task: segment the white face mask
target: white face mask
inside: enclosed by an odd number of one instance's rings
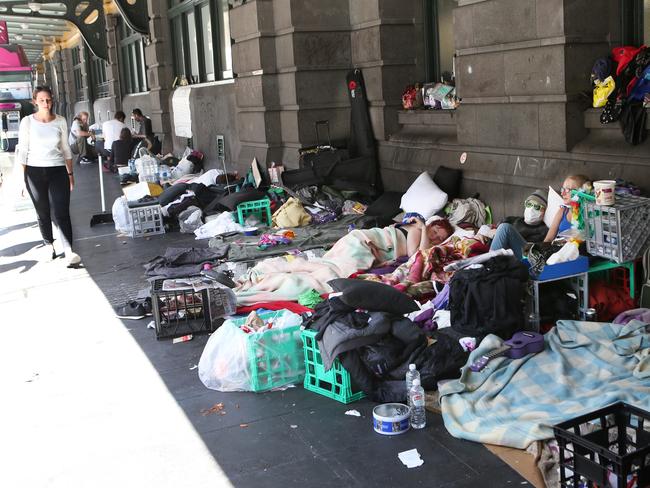
[[[524,215],[524,220],[526,224],[531,225],[536,225],[541,222],[543,218],[543,214],[542,210],[538,210],[533,208],[525,208]]]

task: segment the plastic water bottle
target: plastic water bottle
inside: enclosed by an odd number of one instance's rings
[[[411,421],[411,427],[415,429],[423,429],[426,425],[425,396],[424,391],[420,384],[420,378],[413,379],[413,386],[410,391],[411,415],[410,419]]]
[[[128,160],[128,164],[129,168],[131,174],[135,174],[137,172],[136,170],[135,159],[132,158]]]
[[[409,364],[408,371],[407,369],[405,380],[406,380],[406,384],[407,402],[408,406],[411,406],[410,392],[412,388],[414,379],[420,379],[420,375],[416,368],[416,364]]]

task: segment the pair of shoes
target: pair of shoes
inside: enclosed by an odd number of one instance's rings
[[[77,253],[70,251],[66,253],[67,267],[74,267],[80,264],[81,260],[80,256]]]
[[[115,313],[118,318],[129,319],[135,320],[144,318],[147,314],[144,305],[140,302],[133,300],[121,306],[114,307]]]
[[[79,163],[83,165],[91,164],[96,162],[97,161],[96,159],[92,159],[84,156],[85,157],[80,158]]]

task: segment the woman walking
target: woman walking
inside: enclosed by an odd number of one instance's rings
[[[67,123],[64,118],[54,113],[52,109],[53,101],[51,88],[44,86],[37,86],[33,93],[33,102],[37,109],[36,113],[23,118],[20,124],[18,145],[16,153],[19,162],[23,165],[25,185],[36,211],[39,227],[45,246],[52,246],[52,259],[57,258],[53,243],[52,216],[58,227],[68,266],[80,264],[80,257],[72,251],[72,228],[69,210],[70,193],[74,187],[74,180],[71,150],[68,141]]]

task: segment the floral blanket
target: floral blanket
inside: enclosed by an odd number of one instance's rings
[[[485,244],[481,236],[469,238],[465,237],[453,236],[443,244],[434,246],[428,250],[416,252],[408,261],[397,268],[394,272],[384,275],[377,275],[368,273],[356,275],[356,278],[386,283],[414,297],[424,296],[434,293],[433,281],[448,283],[455,271],[444,271],[444,267],[449,263],[489,251],[489,247]]]

